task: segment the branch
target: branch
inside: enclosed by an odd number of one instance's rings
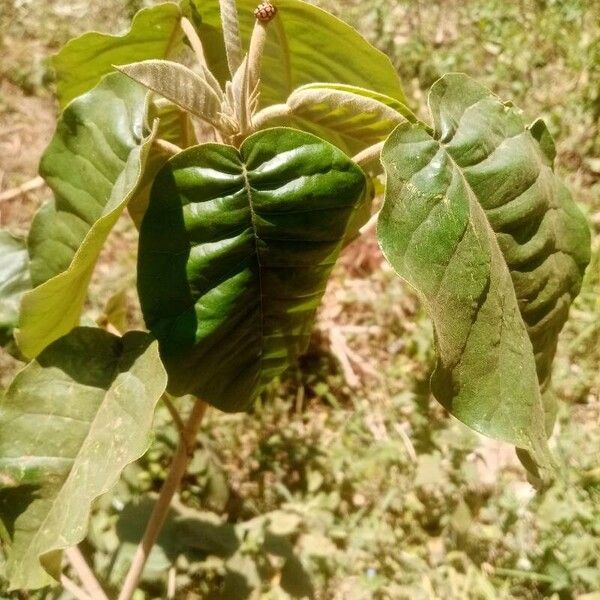
[[[64,589],[69,592],[78,600],[93,600],[83,589],[78,586],[70,579],[66,575],[62,574],[60,580],[61,583]]]
[[[100,585],[96,577],[90,568],[79,548],[75,546],[65,550],[65,554],[70,564],[77,575],[86,591],[93,600],[108,600],[108,597]]]
[[[195,447],[197,434],[207,409],[207,404],[201,400],[197,400],[186,425],[184,433],[181,437],[176,453],[171,464],[169,472],[161,490],[141,541],[138,547],[118,598],[118,600],[130,600],[136,590],[145,565],[152,548],[156,541],[167,516],[171,502],[182,480]]]
[[[0,194],[0,202],[11,200],[21,195],[35,190],[43,186],[45,182],[43,178],[39,176],[21,185],[1,193]]]

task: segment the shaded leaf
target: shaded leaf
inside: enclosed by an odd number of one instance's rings
[[[36,288],[24,296],[17,340],[22,351],[27,357],[34,357],[46,346],[78,325],[88,286],[95,264],[105,240],[125,207],[138,191],[155,131],[145,135],[144,128],[147,107],[146,94],[142,87],[119,73],[109,75],[99,86],[70,104],[59,121],[56,133],[42,159],[40,171],[55,194],[55,199],[42,207],[35,217],[29,235],[32,280]]]
[[[23,294],[31,288],[31,282],[29,266],[29,257],[25,240],[17,237],[5,230],[0,230],[0,346],[12,340],[13,331],[18,322],[20,301]]]
[[[307,83],[320,82],[337,82],[377,90],[381,93],[401,101],[405,100],[397,73],[387,56],[372,46],[351,27],[327,12],[300,0],[278,0],[276,4],[278,11],[277,17],[269,24],[261,75],[261,106],[284,103],[293,90]],[[203,21],[199,34],[203,42],[209,66],[223,84],[229,77],[229,71],[223,42],[219,9],[219,0],[194,0]],[[257,0],[238,0],[237,4],[240,21],[240,29],[244,48],[248,48],[255,21],[254,12]]]
[[[433,86],[429,100],[435,126],[433,135],[420,124],[402,124],[389,138],[382,156],[388,179],[385,204],[379,221],[379,239],[385,255],[397,272],[416,288],[433,320],[439,361],[431,383],[436,397],[453,415],[479,432],[531,451],[540,463],[546,454],[543,393],[548,387],[558,335],[568,315],[569,305],[578,293],[591,248],[588,228],[565,186],[555,177],[547,147],[525,127],[517,110],[500,102],[490,91],[465,76],[456,74],[445,76]]]
[[[249,136],[239,151],[230,146],[208,144],[189,149],[170,160],[157,177],[152,190],[150,204],[141,228],[138,269],[138,289],[146,323],[159,340],[170,377],[170,389],[177,395],[192,393],[226,411],[244,410],[266,383],[286,369],[307,346],[315,313],[365,185],[363,172],[335,147],[307,133],[286,129],[272,129]]]
[[[35,589],[47,585],[60,576],[61,550],[77,544],[85,537],[92,502],[115,484],[123,468],[141,456],[148,447],[154,409],[166,386],[166,377],[159,358],[157,345],[146,333],[132,332],[120,338],[96,328],[78,328],[54,343],[17,375],[0,404],[0,477],[4,490],[13,496],[11,504],[2,503],[2,522],[9,523],[12,538],[7,569],[11,589]]]
[[[221,108],[220,98],[203,77],[181,64],[165,60],[148,60],[140,62],[116,66],[119,71],[187,111],[215,126],[219,125],[218,115]]]
[[[113,65],[142,61],[148,59],[160,59],[169,57],[182,47],[183,35],[180,25],[181,11],[177,4],[168,2],[152,7],[143,9],[136,15],[128,32],[120,36],[89,32],[68,42],[52,60],[52,64],[56,72],[57,84],[57,93],[61,107],[64,108],[71,100],[95,87],[105,75],[113,71]]]

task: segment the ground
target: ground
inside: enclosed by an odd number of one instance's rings
[[[411,100],[426,119],[426,89],[445,71],[466,71],[521,108],[529,121],[542,115],[558,141],[558,169],[589,219],[594,232],[594,259],[559,346],[553,383],[563,404],[551,447],[560,461],[570,467],[566,479],[537,494],[529,484],[510,447],[478,437],[447,415],[428,393],[428,378],[433,364],[432,329],[416,298],[382,261],[373,233],[348,248],[331,282],[310,351],[297,368],[269,387],[252,414],[231,416],[210,412],[182,494],[146,572],[145,597],[172,597],[175,582],[177,598],[282,598],[311,596],[324,600],[403,599],[600,599],[600,185],[600,5],[597,0],[361,0],[323,0],[319,3],[360,28],[363,34],[392,58]],[[35,177],[40,154],[52,135],[56,110],[46,58],[70,37],[91,28],[120,31],[141,1],[1,0],[0,19],[0,193]],[[118,586],[149,508],[144,493],[160,488],[176,438],[165,409],[157,413],[154,445],[144,460],[128,469],[118,489],[98,502],[85,550],[108,586]],[[97,319],[110,299],[131,286],[135,276],[135,233],[125,218],[117,227],[96,271],[87,314]],[[0,225],[24,233],[35,209],[49,192],[45,188],[0,204]],[[0,356],[0,385],[5,386],[19,364],[5,355]],[[126,292],[127,318],[130,327],[141,325],[133,292]]]

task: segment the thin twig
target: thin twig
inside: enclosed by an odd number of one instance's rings
[[[376,229],[377,224],[380,213],[380,211],[376,211],[370,218],[365,225],[360,228],[359,233],[362,236],[367,234]]]
[[[0,202],[8,201],[27,193],[35,190],[43,186],[45,182],[43,178],[39,176],[21,185],[1,193],[0,194]]]
[[[175,455],[171,464],[170,469],[155,505],[142,539],[138,547],[118,598],[118,600],[130,600],[136,590],[145,565],[152,548],[156,541],[167,516],[173,498],[185,473],[195,446],[197,434],[207,409],[207,404],[201,400],[197,400],[186,425],[184,434],[181,438]]]
[[[381,142],[367,148],[359,153],[353,157],[353,161],[362,167],[366,166],[376,159],[378,159],[380,156],[384,146],[384,142]]]
[[[65,551],[66,556],[73,569],[79,578],[83,586],[92,599],[97,600],[108,600],[108,597],[100,585],[96,577],[87,563],[83,555],[78,547],[74,546]]]
[[[70,579],[66,575],[62,574],[60,580],[61,584],[65,590],[69,592],[78,600],[93,600],[84,590],[77,585]]]
[[[179,435],[181,436],[185,435],[185,425],[169,394],[165,392],[162,397],[163,402],[167,408],[178,430]]]

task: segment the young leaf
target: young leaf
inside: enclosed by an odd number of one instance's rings
[[[174,103],[185,110],[215,126],[220,125],[218,116],[221,108],[221,99],[204,78],[181,64],[164,60],[147,60],[141,62],[117,66],[118,70],[149,89]]]
[[[229,71],[231,78],[238,71],[243,59],[243,54],[239,28],[239,24],[236,4],[236,0],[219,0],[221,20],[223,29],[223,35]]]
[[[293,90],[307,83],[320,82],[338,82],[376,90],[401,102],[405,100],[398,76],[388,57],[372,46],[351,27],[325,11],[300,0],[277,0],[278,16],[269,24],[267,40],[262,62],[261,85],[261,106],[284,103]],[[222,38],[219,0],[193,0],[204,22],[198,33],[204,43],[207,61],[212,70],[223,83],[230,77]],[[247,51],[255,21],[254,12],[257,0],[237,0],[241,36]]]
[[[159,340],[170,379],[170,389],[176,394],[193,393],[225,411],[244,410],[266,383],[286,369],[306,347],[316,310],[366,182],[363,172],[338,149],[308,133],[279,128],[260,132],[247,138],[239,151],[227,145],[208,144],[189,149],[170,160],[157,177],[152,190],[150,204],[141,228],[138,269],[138,289],[146,323]]]
[[[31,359],[50,343],[65,334],[78,324],[92,272],[103,244],[124,208],[138,190],[155,132],[144,134],[147,106],[145,89],[121,74],[116,73],[108,76],[93,90],[71,103],[60,119],[55,136],[42,159],[40,171],[55,193],[55,200],[43,206],[34,219],[29,237],[32,279],[35,289],[24,295],[17,339],[23,353]]]
[[[463,75],[454,74],[443,77],[433,86],[429,101],[436,130],[431,135],[422,124],[401,124],[389,139],[382,154],[387,176],[386,200],[379,220],[379,238],[384,254],[398,273],[417,289],[434,323],[439,361],[432,381],[434,396],[456,417],[480,433],[503,440],[530,451],[539,462],[544,462],[546,434],[542,393],[549,384],[551,367],[558,337],[572,301],[580,289],[582,275],[589,260],[590,235],[585,221],[565,187],[553,173],[551,160],[525,125],[517,110],[500,102],[490,91]]]
[[[168,2],[152,7],[143,9],[135,16],[130,29],[125,35],[117,36],[91,32],[74,39],[67,43],[53,59],[52,64],[56,72],[57,84],[57,93],[61,108],[65,107],[71,100],[95,87],[105,75],[113,71],[113,65],[135,62],[151,59],[162,59],[174,55],[183,45],[183,32],[180,27],[181,11],[177,4]]]
[[[354,154],[367,147],[384,140],[397,125],[407,120],[416,121],[414,114],[403,104],[397,100],[370,90],[348,85],[315,83],[303,86],[292,92],[286,103],[288,113],[293,123],[297,118],[301,124],[309,123],[315,133],[337,145],[342,141],[342,149]],[[266,108],[255,116],[255,121],[264,126],[263,120],[271,114],[278,116],[282,111],[276,106]]]
[[[4,230],[0,230],[0,345],[6,344],[12,337],[13,331],[17,324],[19,316],[19,306],[22,295],[32,288],[29,265],[29,257],[25,240],[19,238]]]
[[[125,467],[140,457],[148,447],[154,409],[166,386],[166,376],[159,357],[157,345],[146,333],[132,332],[120,338],[96,328],[78,328],[54,343],[17,375],[0,404],[0,519],[12,537],[7,566],[7,576],[11,589],[36,589],[47,585],[60,576],[62,550],[78,543],[85,537],[92,503],[99,496],[110,490]]]

